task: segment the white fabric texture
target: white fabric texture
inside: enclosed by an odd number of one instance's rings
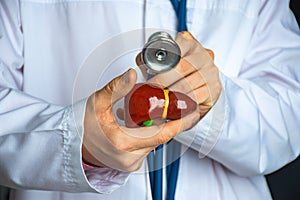
[[[152,28],[176,31],[176,14],[169,0],[42,0],[5,0],[0,2],[0,183],[11,188],[10,200],[59,199],[63,200],[124,199],[151,199],[151,192],[145,164],[138,172],[129,174],[112,169],[94,169],[84,172],[81,163],[81,148],[86,95],[73,99],[74,86],[79,69],[93,50],[115,36],[130,31]],[[184,150],[181,160],[176,199],[220,199],[224,200],[271,199],[264,175],[273,172],[297,157],[300,151],[299,121],[300,117],[300,75],[298,58],[300,54],[300,31],[293,15],[288,6],[288,0],[187,0],[187,23],[189,31],[200,41],[203,46],[213,50],[215,54],[215,62],[220,71],[220,77],[223,89],[216,105],[192,130],[180,134],[176,139],[181,142]],[[134,67],[135,53],[129,52],[124,57],[110,61],[114,70],[103,68],[103,78],[97,84],[102,85],[130,67]],[[113,55],[118,46],[113,46],[105,53]]]

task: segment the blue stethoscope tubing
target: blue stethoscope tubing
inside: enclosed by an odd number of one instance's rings
[[[159,145],[157,148],[148,155],[147,159],[149,171],[150,186],[151,188],[153,200],[162,200],[162,196],[163,192],[162,191],[163,173],[162,169],[163,165],[163,145]],[[179,168],[180,162],[181,144],[175,141],[176,140],[171,140],[167,146],[167,163],[169,164],[166,169],[167,183],[167,200],[174,200],[176,190]],[[179,32],[183,31],[187,31],[186,18],[186,0],[170,0],[176,13],[178,21],[178,27],[177,31]],[[151,74],[150,76],[147,78],[151,78]]]
[[[177,31],[179,32],[183,31],[187,31],[186,14],[186,0],[171,0],[171,2],[175,11],[176,11],[178,22],[178,26]]]

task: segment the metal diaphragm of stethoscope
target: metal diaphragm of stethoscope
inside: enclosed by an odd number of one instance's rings
[[[142,52],[142,60],[143,62],[149,70],[150,73],[159,73],[167,71],[173,68],[177,65],[180,60],[181,56],[181,52],[179,47],[177,44],[170,35],[166,32],[154,32],[149,38],[147,42],[144,46]]]

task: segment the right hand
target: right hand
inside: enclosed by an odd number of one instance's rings
[[[181,132],[191,128],[193,126],[199,121],[200,117],[199,113],[197,112],[192,113],[183,118],[165,123],[160,125],[154,125],[150,127],[129,128],[119,125],[116,120],[112,108],[113,104],[127,94],[132,89],[136,82],[136,72],[131,69],[124,74],[114,79],[103,88],[95,93],[89,98],[87,103],[84,124],[84,133],[82,150],[83,160],[88,163],[93,165],[112,168],[124,171],[134,171],[140,168],[144,159],[150,151],[159,145],[167,142]]]

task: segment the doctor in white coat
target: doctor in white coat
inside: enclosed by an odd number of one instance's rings
[[[219,0],[187,1],[187,26],[191,35],[182,32],[175,38],[183,53],[182,62],[174,69],[150,80],[191,95],[199,104],[201,113],[195,112],[182,119],[164,124],[140,129],[128,129],[117,125],[110,109],[112,102],[126,94],[135,82],[136,78],[141,79],[138,67],[134,64],[138,49],[128,49],[126,55],[115,54],[123,43],[114,43],[118,36],[136,33],[137,40],[143,37],[141,32],[151,29],[176,31],[177,27],[176,14],[169,0],[156,1],[146,0],[1,0],[0,6],[0,184],[11,188],[10,200],[56,199],[69,200],[83,199],[87,200],[112,199],[151,199],[151,190],[144,157],[157,145],[166,142],[173,137],[182,144],[182,153],[175,199],[220,199],[224,200],[263,199],[272,199],[264,175],[273,172],[297,157],[300,151],[300,82],[299,58],[300,52],[300,32],[294,17],[288,6],[288,0]],[[100,76],[97,85],[105,88],[95,93],[95,88],[88,88],[86,94],[74,97],[82,71],[98,49],[106,54],[109,64],[98,68]],[[159,133],[144,140],[125,133],[136,136],[137,132]],[[202,47],[212,49],[215,55],[214,62]],[[106,82],[118,76],[108,87]],[[121,75],[131,67],[136,69]],[[105,58],[99,58],[99,62],[105,63]],[[140,43],[146,43],[145,37]],[[94,116],[96,110],[98,119]]]

